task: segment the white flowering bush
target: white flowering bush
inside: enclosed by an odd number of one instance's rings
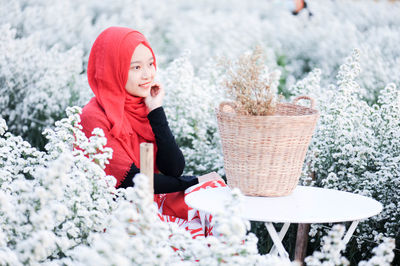
[[[47,152],[41,152],[32,147],[20,137],[16,137],[9,133],[5,133],[0,139],[1,158],[0,163],[1,169],[0,182],[1,186],[0,195],[0,208],[1,248],[5,250],[1,253],[0,264],[17,265],[12,262],[17,258],[18,264],[31,264],[64,257],[67,250],[86,242],[90,233],[104,230],[104,217],[113,207],[113,185],[116,179],[106,176],[103,169],[111,155],[111,151],[104,147],[105,139],[98,131],[89,139],[85,138],[79,124],[79,108],[68,109],[69,117],[58,122],[55,131],[51,130],[46,131],[49,142],[47,146]],[[73,150],[72,144],[79,145],[79,149]],[[6,256],[9,250],[12,256]]]
[[[381,244],[373,249],[372,251],[373,251],[374,256],[367,261],[361,261],[358,266],[366,266],[387,265],[392,265],[393,260],[394,256],[393,250],[395,247],[395,243],[394,239],[385,238]]]
[[[305,263],[310,266],[325,265],[349,265],[349,261],[340,254],[345,249],[345,245],[346,246],[342,240],[345,232],[345,227],[342,225],[335,225],[332,229],[327,235],[322,238],[322,242],[321,251],[317,251],[313,252],[312,256],[310,256],[305,259]]]
[[[319,71],[314,71],[304,80],[296,85],[293,91],[316,96],[319,102],[318,106],[321,116],[307,155],[303,175],[303,181],[319,186],[357,193],[374,198],[384,205],[383,212],[359,224],[356,232],[361,236],[357,239],[358,249],[365,250],[361,255],[366,257],[369,244],[363,240],[377,241],[384,236],[399,239],[399,197],[400,193],[398,184],[400,183],[399,165],[400,99],[400,91],[393,83],[388,85],[381,92],[375,105],[369,106],[366,101],[361,99],[361,88],[355,80],[360,73],[359,50],[355,51],[340,68],[337,85],[326,88],[321,88],[318,83]]]
[[[307,257],[305,260],[306,265],[310,266],[335,265],[340,266],[350,265],[349,261],[341,254],[344,250],[346,246],[343,241],[343,237],[345,232],[345,227],[342,225],[335,225],[328,233],[327,235],[322,238],[322,245],[320,251],[314,251],[312,255]],[[384,266],[390,266],[393,260],[394,256],[393,250],[395,247],[394,239],[385,238],[381,244],[373,249],[374,256],[367,261],[361,261],[357,264],[360,266],[371,266],[375,265]]]
[[[131,1],[127,0],[109,1],[94,1],[88,0],[83,3],[80,1],[69,1],[51,2],[44,0],[1,0],[0,5],[3,7],[0,11],[0,24],[10,24],[13,29],[16,29],[17,38],[35,36],[37,46],[50,48],[57,45],[62,50],[68,50],[77,46],[84,51],[86,62],[91,46],[95,39],[103,29],[112,25],[130,26],[135,28],[139,28],[146,33],[152,29],[152,22],[143,18],[142,9],[143,1]]]
[[[174,254],[172,249],[168,242],[169,237],[171,233],[167,224],[162,222],[157,215],[157,209],[152,200],[148,191],[150,192],[146,176],[138,175],[135,178],[135,188],[122,189],[117,192],[117,202],[113,211],[105,220],[106,227],[105,232],[94,232],[90,235],[87,245],[81,245],[72,250],[68,254],[69,258],[64,261],[71,265],[167,265],[168,262],[175,262],[178,258]]]
[[[165,71],[160,71],[159,78],[163,82],[166,91],[165,104],[165,108],[169,123],[176,139],[184,154],[186,161],[186,167],[185,171],[189,174],[197,174],[212,170],[222,173],[223,163],[223,159],[221,153],[221,146],[217,129],[217,122],[214,113],[214,109],[222,98],[223,91],[218,92],[216,85],[208,79],[195,76],[193,67],[188,58],[188,54],[186,53],[171,63]],[[214,75],[211,71],[203,75]]]
[[[82,100],[82,87],[87,88],[81,75],[82,69],[82,52],[75,48],[62,52],[57,47],[47,50],[37,46],[34,37],[16,38],[16,31],[3,24],[0,28],[0,50],[5,52],[0,53],[0,113],[7,122],[10,132],[21,136],[35,146],[43,148],[45,142],[41,134],[44,128],[53,124],[63,116],[65,108]]]

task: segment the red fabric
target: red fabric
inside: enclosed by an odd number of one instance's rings
[[[140,143],[145,142],[154,144],[154,158],[156,158],[156,149],[155,138],[147,117],[149,111],[144,102],[144,98],[140,97],[135,97],[126,92],[125,86],[127,81],[131,58],[136,47],[140,44],[147,46],[153,55],[155,66],[156,62],[154,54],[149,44],[143,35],[139,32],[128,28],[120,27],[110,27],[102,32],[95,41],[93,45],[90,53],[87,72],[89,84],[95,95],[91,100],[84,108],[81,116],[83,129],[86,135],[90,136],[92,131],[95,127],[99,127],[106,131],[107,146],[113,148],[113,158],[110,163],[106,168],[106,173],[114,176],[117,180],[117,187],[121,183],[132,162],[140,169]]]
[[[188,212],[191,208],[186,204],[184,199],[186,195],[199,190],[206,188],[215,188],[223,186],[223,187],[227,185],[222,181],[214,181],[212,182],[207,182],[200,186],[195,187],[185,194],[185,192],[183,191],[172,193],[157,195],[155,195],[154,200],[159,206],[163,206],[162,209],[162,214],[167,215],[178,217],[184,219],[188,220]]]
[[[168,215],[178,217],[186,220],[188,219],[188,215],[189,207],[185,202],[184,200],[185,196],[185,192],[184,191],[180,191],[178,192],[171,193],[165,194],[155,194],[154,196],[154,200],[157,204],[159,206],[163,206],[162,209],[162,214],[164,215]]]

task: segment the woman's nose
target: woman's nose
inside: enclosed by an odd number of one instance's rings
[[[150,78],[151,74],[151,70],[148,68],[144,68],[142,74],[142,78],[145,79]]]

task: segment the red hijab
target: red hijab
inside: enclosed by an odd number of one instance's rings
[[[87,72],[89,84],[95,95],[96,101],[103,109],[108,120],[111,124],[111,136],[117,139],[132,160],[136,166],[140,168],[140,143],[144,142],[153,143],[156,151],[155,138],[147,117],[149,111],[144,102],[144,98],[132,96],[126,91],[125,86],[127,82],[131,59],[135,49],[140,43],[149,48],[153,56],[155,67],[156,65],[156,60],[152,49],[143,34],[137,31],[128,28],[120,27],[110,27],[102,32],[95,41],[92,47],[89,58]]]

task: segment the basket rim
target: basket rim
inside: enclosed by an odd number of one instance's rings
[[[270,115],[248,115],[240,114],[233,112],[225,112],[221,110],[219,106],[215,107],[215,110],[217,114],[221,114],[226,116],[235,117],[257,118],[265,118],[269,117],[271,118],[290,117],[294,117],[292,118],[299,117],[310,117],[317,116],[319,115],[319,111],[315,109],[309,107],[298,105],[291,103],[278,103],[278,105],[292,106],[296,106],[296,108],[308,109],[307,110],[311,112],[308,114],[288,115],[274,115],[276,114]],[[230,102],[228,103],[232,103],[234,102]]]

